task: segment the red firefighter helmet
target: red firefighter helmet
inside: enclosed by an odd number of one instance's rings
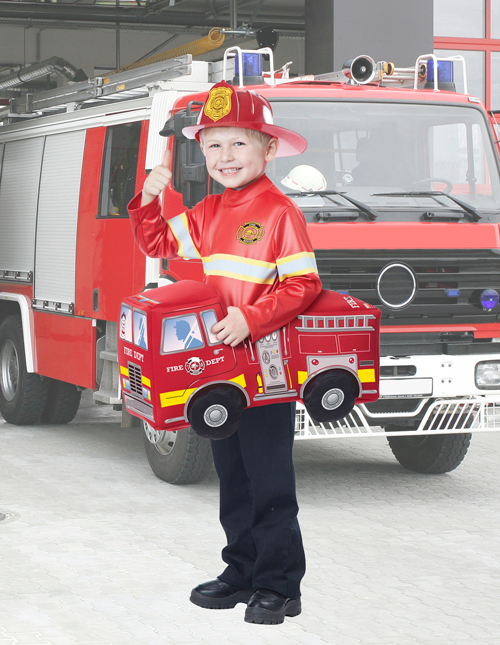
[[[279,139],[279,147],[277,157],[290,156],[303,153],[308,145],[306,139],[299,134],[287,129],[273,124],[273,117],[271,105],[265,98],[253,91],[236,89],[225,81],[221,81],[212,87],[198,117],[197,125],[184,127],[182,131],[187,138],[200,140],[199,134],[202,129],[213,127],[235,127],[259,131]]]

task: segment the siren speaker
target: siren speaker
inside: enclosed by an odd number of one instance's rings
[[[375,71],[376,63],[371,57],[363,55],[344,63],[343,68],[343,72],[347,77],[352,79],[355,82],[359,84],[365,84],[371,82],[375,76]]]

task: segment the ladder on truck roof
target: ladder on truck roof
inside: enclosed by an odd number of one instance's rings
[[[149,95],[151,87],[161,81],[166,81],[191,74],[192,70],[192,54],[185,55],[103,77],[97,77],[80,82],[66,85],[62,87],[23,96],[12,100],[8,106],[0,110],[0,119],[5,118],[11,119],[33,117],[63,111],[72,111],[76,108],[85,105],[94,106],[100,103],[125,100]]]

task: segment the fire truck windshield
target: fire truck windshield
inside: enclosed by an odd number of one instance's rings
[[[500,182],[498,161],[484,113],[476,107],[422,103],[301,101],[272,102],[276,123],[301,133],[308,141],[308,149],[301,156],[277,158],[268,165],[267,172],[271,180],[286,193],[293,195],[308,221],[329,221],[343,217],[360,222],[371,218],[366,207],[377,214],[377,221],[392,221],[432,219],[424,216],[432,210],[436,218],[447,217],[469,221],[474,211],[474,221],[500,221]],[[334,191],[345,194],[351,201],[335,195]],[[456,199],[447,199],[447,193]]]

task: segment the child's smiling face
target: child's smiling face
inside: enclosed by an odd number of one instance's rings
[[[226,188],[239,189],[250,183],[264,174],[267,163],[275,158],[278,148],[278,139],[270,138],[265,145],[255,136],[245,129],[233,127],[215,127],[203,130],[200,134],[201,148],[206,158],[206,164],[209,175]]]

